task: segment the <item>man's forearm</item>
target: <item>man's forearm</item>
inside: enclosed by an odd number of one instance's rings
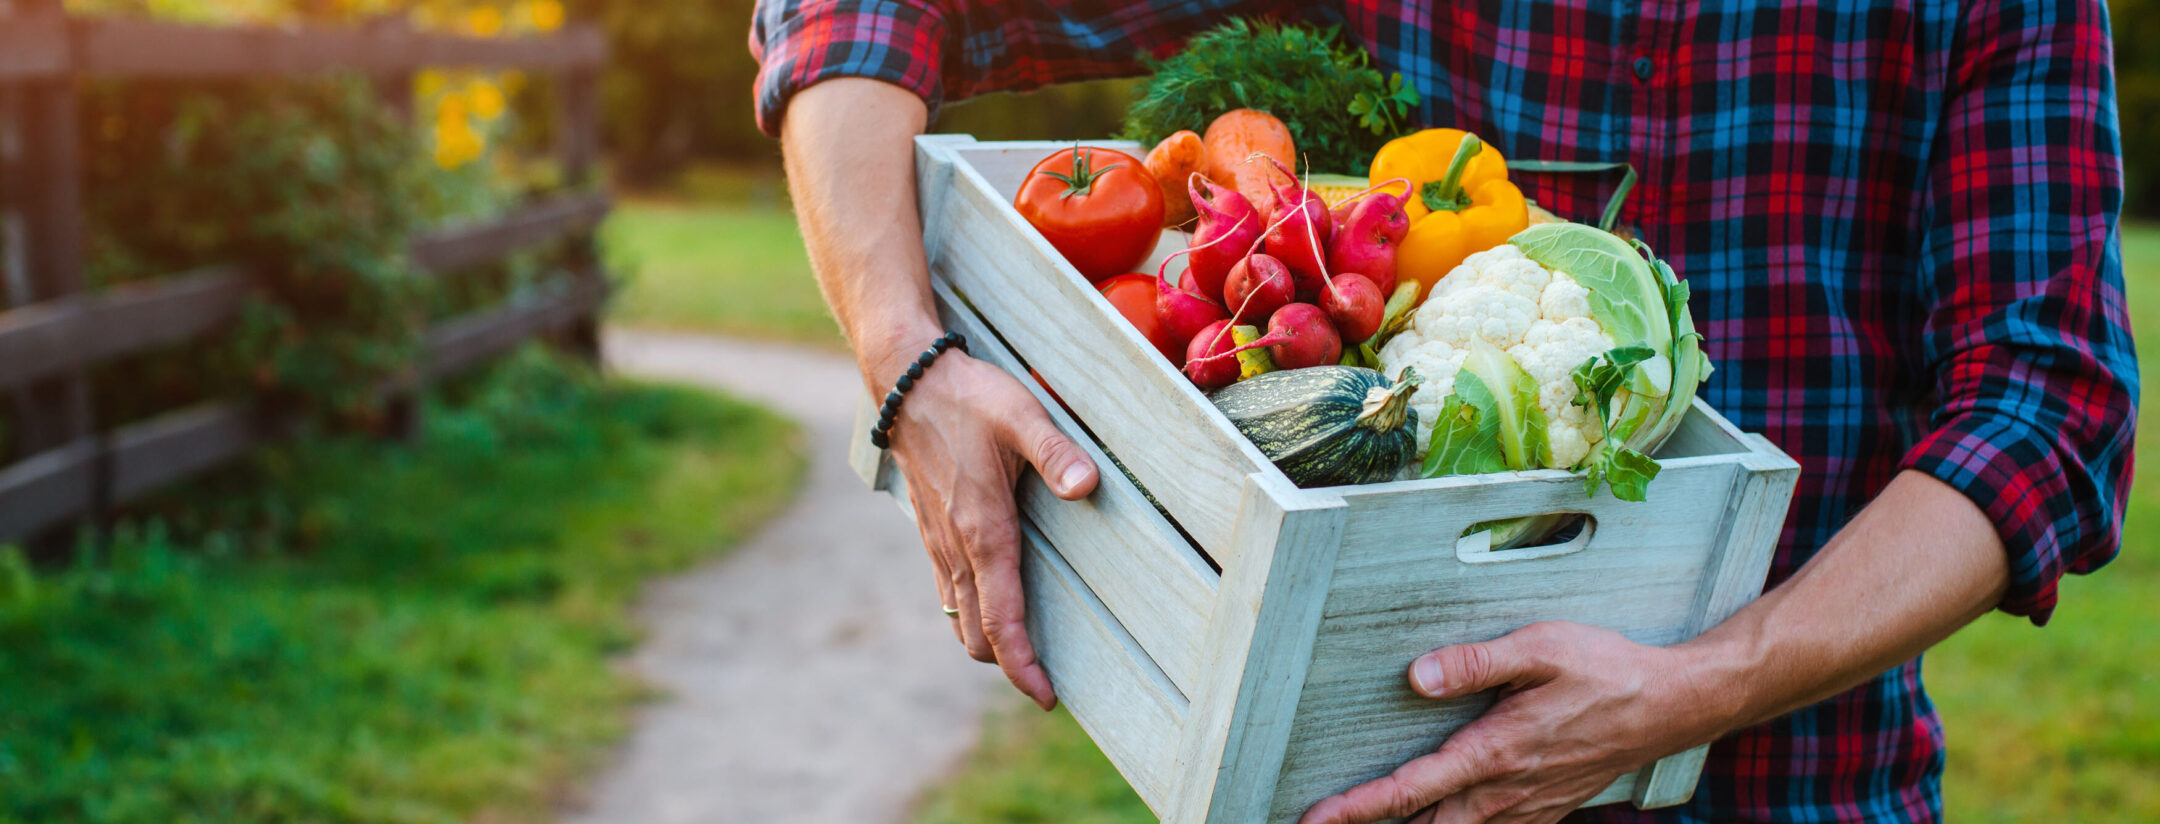
[[[1991,522],[1967,497],[1932,477],[1911,470],[1901,474],[1823,549],[1788,580],[1696,640],[1683,644],[1698,691],[1730,721],[1727,731],[1765,721],[1842,692],[1914,656],[1994,607],[2009,583],[2007,557]]]
[[[867,383],[880,394],[902,365],[942,332],[931,296],[915,196],[913,138],[926,128],[927,108],[913,93],[881,81],[840,77],[799,92],[791,101],[781,132],[791,193],[821,290],[853,346]]]

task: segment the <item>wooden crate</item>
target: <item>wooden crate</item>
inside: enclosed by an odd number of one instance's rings
[[[981,143],[964,136],[928,136],[917,140],[919,195],[933,284],[946,325],[968,336],[974,354],[1019,376],[1101,469],[1101,487],[1087,501],[1061,502],[1031,473],[1020,487],[1029,631],[1063,702],[1152,809],[1172,824],[1292,822],[1311,804],[1431,751],[1490,705],[1490,695],[1440,703],[1415,696],[1403,675],[1412,658],[1438,646],[1492,639],[1536,621],[1558,619],[1608,627],[1642,643],[1668,645],[1696,636],[1758,595],[1799,468],[1759,436],[1742,433],[1699,400],[1659,457],[1664,468],[1643,504],[1586,496],[1572,473],[1541,471],[1317,489],[1296,489],[1009,206],[1028,168],[1064,143]],[[1495,552],[1459,534],[1474,522],[1553,512],[1585,513],[1592,525],[1562,545]],[[1667,806],[1691,796],[1705,751],[1675,754],[1622,779],[1590,802]],[[906,503],[905,480],[891,461],[859,434],[851,457],[865,481]],[[1158,256],[1183,247],[1183,235],[1166,232]],[[1061,396],[1063,407],[1028,377],[1030,366]],[[857,432],[866,432],[874,412],[866,399]]]

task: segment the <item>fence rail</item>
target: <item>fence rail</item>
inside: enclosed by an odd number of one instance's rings
[[[425,34],[395,25],[349,30],[207,27],[132,20],[69,18],[55,0],[15,0],[13,16],[0,14],[0,96],[13,101],[16,117],[0,121],[0,146],[15,146],[0,166],[21,251],[17,308],[0,312],[0,391],[11,395],[19,424],[17,453],[0,466],[0,541],[33,535],[72,521],[104,518],[113,506],[228,462],[290,431],[292,422],[246,398],[210,401],[99,432],[93,424],[86,371],[102,362],[202,338],[225,329],[245,304],[252,284],[247,270],[237,266],[211,267],[92,292],[83,289],[81,183],[74,85],[81,76],[123,76],[186,79],[353,71],[381,75],[392,106],[409,112],[410,74],[422,68],[520,68],[552,72],[561,83],[555,149],[573,186],[586,183],[598,145],[597,72],[608,51],[598,30],[574,26],[547,38],[491,39]],[[492,307],[441,322],[424,333],[413,368],[378,388],[396,416],[412,421],[411,399],[421,386],[485,362],[535,336],[556,335],[597,356],[597,315],[607,296],[605,275],[594,263]],[[421,273],[438,278],[544,242],[567,238],[587,243],[612,204],[602,192],[579,192],[540,199],[495,219],[439,228],[411,239],[410,255]]]

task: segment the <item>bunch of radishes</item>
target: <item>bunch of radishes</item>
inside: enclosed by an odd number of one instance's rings
[[[1264,347],[1277,369],[1295,369],[1339,363],[1345,347],[1366,341],[1380,329],[1388,297],[1396,288],[1396,249],[1409,229],[1401,198],[1379,186],[1349,198],[1332,210],[1280,162],[1256,154],[1252,162],[1267,161],[1279,172],[1265,211],[1239,193],[1195,173],[1188,186],[1199,220],[1187,250],[1188,268],[1179,285],[1172,287],[1159,269],[1156,317],[1166,343],[1183,342],[1183,372],[1199,387],[1208,391],[1234,383],[1240,375],[1237,353]],[[1233,341],[1232,326],[1264,326],[1266,333],[1242,346]]]

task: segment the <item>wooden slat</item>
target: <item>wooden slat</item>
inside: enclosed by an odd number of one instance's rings
[[[607,290],[604,282],[595,277],[576,279],[541,292],[437,325],[426,333],[418,371],[424,380],[433,380],[468,369],[543,332],[561,328],[604,304]]]
[[[0,80],[16,80],[55,77],[68,72],[68,28],[63,16],[42,11],[34,12],[19,12],[17,17],[0,16]]]
[[[492,39],[414,33],[403,30],[278,29],[254,27],[212,27],[143,20],[113,18],[77,20],[77,68],[86,74],[197,78],[312,73],[340,70],[379,72],[408,71],[427,67],[556,69],[599,66],[605,59],[607,47],[603,33],[587,26],[574,26],[552,36]]]
[[[1180,779],[1169,820],[1187,824],[1249,824],[1260,821],[1269,808],[1297,720],[1300,693],[1314,649],[1315,631],[1330,591],[1349,511],[1341,499],[1323,492],[1300,492],[1278,473],[1256,473],[1244,479],[1236,525],[1239,563],[1227,567],[1208,629],[1206,681],[1194,698],[1179,744]]]
[[[98,450],[94,440],[85,438],[61,448],[38,454],[9,466],[0,467],[0,541],[19,539],[91,509],[95,501],[95,461]]]
[[[1022,520],[1022,577],[1028,601],[1027,623],[1031,641],[1063,704],[1145,802],[1160,815],[1168,810],[1180,768],[1174,760],[1176,740],[1172,732],[1183,725],[1191,704],[1035,524]],[[909,501],[905,477],[891,460],[876,462],[871,488],[889,492],[912,521],[916,515]]]
[[[161,279],[123,285],[97,293],[81,294],[0,313],[0,388],[80,369],[108,359],[190,339],[235,317],[243,301],[249,284],[243,272],[234,267],[215,267]]]
[[[1718,537],[1712,565],[1695,597],[1697,612],[1688,629],[1689,638],[1706,632],[1758,597],[1762,590],[1798,476],[1798,464],[1757,435],[1743,435],[1741,441],[1751,450],[1743,459],[1743,481],[1736,487],[1723,533]],[[1660,760],[1644,771],[1630,798],[1641,809],[1681,805],[1692,797],[1707,755],[1706,744]],[[1698,411],[1730,429],[1730,424],[1705,406]]]
[[[1035,472],[1024,473],[1017,501],[1022,511],[1056,542],[1059,552],[1179,688],[1188,695],[1200,685],[1204,638],[1219,579],[1193,547],[1120,470],[1091,438],[968,308],[943,284],[934,284],[940,317],[946,328],[968,336],[971,354],[1013,374],[1039,400],[1056,426],[1084,450],[1098,469],[1098,488],[1086,501],[1065,501],[1056,497]],[[867,443],[866,427],[858,437]]]
[[[258,415],[250,405],[236,402],[200,404],[121,428],[110,437],[111,480],[113,501],[126,501],[228,462],[272,437],[272,429],[258,421]]]
[[[440,273],[495,260],[517,249],[574,232],[590,229],[604,219],[611,207],[611,200],[604,194],[592,193],[559,196],[527,206],[499,219],[437,230],[414,240],[410,247],[415,265],[428,272]]]
[[[928,261],[933,276],[949,284],[991,324],[1017,354],[1038,371],[1090,427],[1109,453],[1118,456],[1194,539],[1226,570],[1237,563],[1232,532],[1242,478],[1254,472],[1281,474],[1183,377],[1014,211],[1000,185],[1018,183],[1017,179],[988,180],[973,163],[1020,152],[995,148],[969,149],[970,142],[946,136],[918,138],[917,169]],[[1099,379],[1105,369],[1117,371],[1119,380]]]

